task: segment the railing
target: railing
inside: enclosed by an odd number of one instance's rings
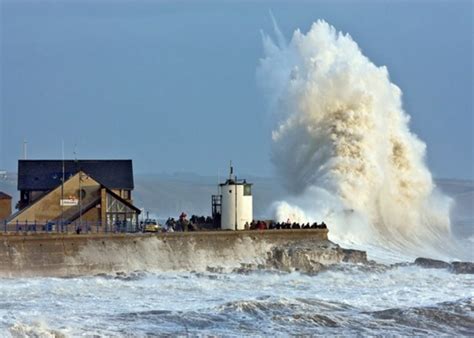
[[[143,226],[137,223],[133,223],[127,222],[111,224],[92,221],[72,222],[45,222],[29,221],[19,222],[19,221],[8,223],[7,221],[3,221],[1,225],[0,232],[7,233],[23,233],[27,234],[42,233],[73,233],[77,234],[90,233],[133,233],[142,232]]]

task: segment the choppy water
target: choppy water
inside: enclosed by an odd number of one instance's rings
[[[125,275],[66,278],[0,279],[0,336],[28,335],[37,336],[63,335],[67,336],[98,335],[213,334],[221,335],[328,334],[427,334],[474,335],[474,276],[453,274],[444,270],[426,269],[410,266],[381,271],[367,271],[359,267],[349,265],[311,276],[296,273],[254,272],[248,274],[226,273],[134,273]]]

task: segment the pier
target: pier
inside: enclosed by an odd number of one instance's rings
[[[27,234],[1,234],[0,239],[0,276],[5,277],[51,276],[62,277],[142,270],[152,271],[181,270],[195,271],[204,270],[209,266],[231,266],[236,268],[245,263],[265,263],[272,248],[309,243],[316,249],[321,245],[328,246],[327,229],[302,229],[298,230],[259,230],[183,232],[148,234],[141,233],[133,234],[126,233],[70,234],[61,233]]]

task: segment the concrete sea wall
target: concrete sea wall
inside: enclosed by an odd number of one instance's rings
[[[307,271],[315,271],[321,266],[346,261],[352,261],[355,256],[352,251],[343,249],[327,240],[327,229],[293,230],[195,232],[177,233],[143,234],[33,234],[29,235],[7,234],[0,236],[0,277],[56,276],[60,277],[97,274],[101,273],[128,272],[140,270],[153,271],[185,270],[192,271],[203,271],[210,268],[237,269],[243,266],[255,266],[285,270],[300,269]],[[365,260],[365,253],[359,252],[355,260]]]

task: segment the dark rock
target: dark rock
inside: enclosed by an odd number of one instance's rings
[[[452,266],[448,263],[440,260],[436,260],[432,259],[419,257],[414,262],[414,264],[425,268],[434,268],[438,269],[449,268]]]
[[[458,274],[474,274],[474,262],[463,262],[457,261],[449,263],[444,261],[431,259],[427,258],[423,258],[419,257],[412,264],[425,268],[447,269],[451,272]],[[410,265],[409,263],[400,263],[391,265],[392,268]]]
[[[367,263],[367,255],[365,251],[356,250],[350,249],[339,249],[342,250],[343,255],[343,259],[342,257],[343,262],[356,263]]]
[[[241,268],[236,268],[231,271],[234,273],[239,274],[248,275],[253,272],[257,270],[255,269],[240,267]]]
[[[316,274],[327,269],[330,266],[342,263],[367,264],[367,257],[366,253],[362,251],[345,249],[329,241],[322,243],[315,243],[310,241],[306,243],[290,244],[283,246],[273,247],[267,254],[266,266],[271,269],[288,272],[293,271],[297,271],[309,274]]]
[[[450,270],[455,273],[460,274],[474,274],[474,263],[472,262],[464,262],[454,261],[456,262],[451,262]]]
[[[223,273],[224,271],[223,267],[218,267],[220,266],[215,267],[211,266],[207,266],[206,271],[212,273]]]

